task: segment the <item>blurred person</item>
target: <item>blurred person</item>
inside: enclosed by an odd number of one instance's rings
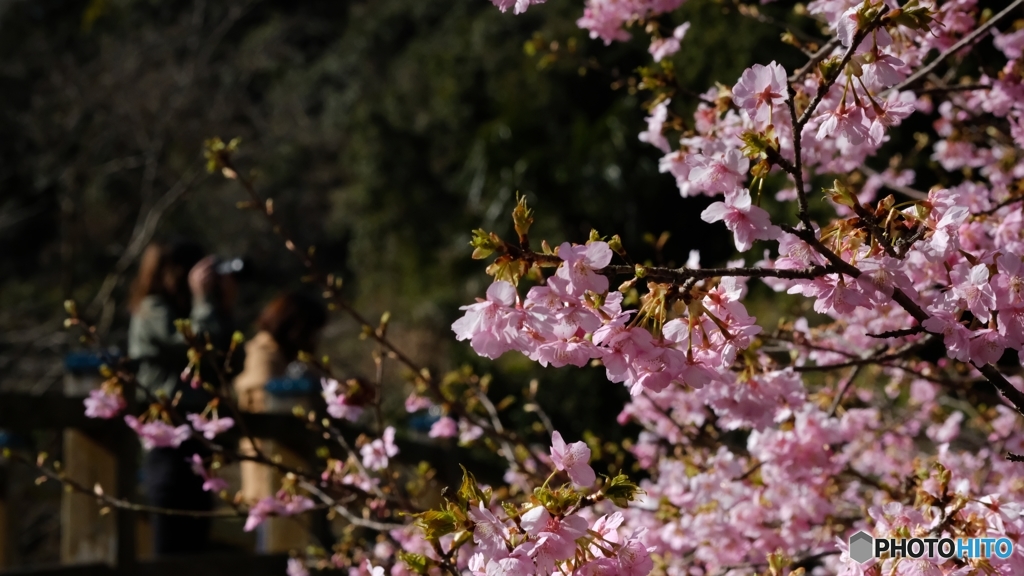
[[[138,362],[137,381],[147,392],[146,403],[155,395],[169,399],[179,395],[177,410],[182,415],[203,410],[210,398],[207,393],[181,380],[181,374],[188,364],[186,339],[175,329],[174,320],[188,318],[196,335],[208,334],[213,344],[224,350],[229,337],[228,314],[237,290],[233,278],[215,273],[216,257],[206,255],[201,246],[189,241],[153,242],[144,251],[130,294],[131,319],[128,334],[128,356]],[[203,480],[192,471],[191,459],[194,454],[207,455],[205,448],[197,440],[188,440],[176,448],[156,448],[146,452],[142,467],[148,496],[152,505],[165,508],[198,511],[213,510],[212,496],[202,490]],[[154,515],[152,519],[154,553],[158,556],[199,553],[208,549],[210,518],[164,515]]]
[[[264,308],[257,322],[258,333],[246,343],[244,368],[235,380],[234,387],[241,410],[251,412],[273,411],[277,408],[290,412],[290,403],[286,400],[279,408],[274,401],[276,397],[267,390],[268,384],[277,385],[308,396],[312,387],[310,380],[304,377],[304,366],[297,361],[300,352],[313,352],[327,320],[326,310],[319,301],[298,292],[286,292],[273,300]],[[257,528],[257,549],[263,553],[281,552],[304,547],[308,542],[306,531],[297,529],[296,521],[305,523],[307,519],[291,518],[270,518]],[[280,487],[280,475],[271,466],[244,460],[241,464],[242,493],[247,501],[254,502],[274,494]],[[303,460],[276,441],[261,440],[258,447],[264,455],[277,459],[284,465],[303,466]],[[239,446],[243,453],[254,454],[252,444],[245,438]]]

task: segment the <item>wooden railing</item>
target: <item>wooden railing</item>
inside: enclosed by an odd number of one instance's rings
[[[47,567],[12,569],[8,552],[13,520],[7,514],[6,467],[0,464],[0,573],[66,576],[83,575],[158,574],[199,576],[205,574],[284,574],[286,555],[219,554],[139,562],[137,539],[142,514],[120,509],[105,511],[95,497],[89,494],[66,490],[61,494],[60,533],[60,557],[46,563]],[[50,460],[58,460],[63,473],[82,486],[102,486],[105,493],[130,501],[137,501],[139,443],[134,433],[121,422],[88,418],[84,414],[83,399],[49,395],[0,394],[0,430],[17,435],[25,435],[38,430],[60,430],[62,435],[62,454],[50,455]],[[256,438],[270,439],[305,457],[313,455],[316,436],[307,431],[305,422],[291,415],[271,414],[244,414],[245,425]],[[237,445],[237,428],[218,439],[229,446]],[[354,440],[355,431],[345,431]]]
[[[13,569],[6,554],[11,524],[5,514],[5,467],[0,462],[0,574],[29,574],[33,576],[180,575],[194,576],[239,574],[284,576],[287,555],[259,555],[243,552],[140,562],[137,552],[140,521],[146,515],[126,510],[113,510],[101,515],[101,507],[93,495],[66,491],[62,494],[60,556],[45,566]],[[62,430],[63,454],[49,457],[61,461],[61,469],[83,486],[102,485],[106,493],[137,502],[139,443],[134,433],[121,422],[87,418],[81,398],[54,395],[0,394],[0,431],[19,434],[40,430]],[[442,485],[457,485],[462,476],[457,463],[472,463],[481,481],[496,481],[501,478],[501,468],[479,453],[431,441],[399,437],[396,441],[401,451],[396,460],[412,466],[422,461],[429,461],[438,472],[437,479]],[[246,413],[242,415],[247,429],[257,439],[269,439],[293,452],[305,462],[317,462],[316,450],[326,444],[322,434],[309,429],[309,423],[290,414]],[[217,439],[223,446],[236,446],[240,437],[238,425]],[[362,430],[348,426],[340,431],[352,446]]]
[[[281,554],[270,555],[210,554],[196,557],[175,558],[135,563],[129,566],[114,565],[99,563],[18,569],[0,572],[7,576],[21,575],[26,576],[232,576],[236,575],[253,576],[285,576],[286,572],[287,555]]]

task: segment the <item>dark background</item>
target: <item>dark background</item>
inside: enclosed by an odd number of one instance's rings
[[[516,191],[525,195],[538,214],[532,237],[553,243],[585,240],[592,227],[604,234],[620,233],[635,258],[682,263],[690,249],[700,248],[706,266],[722,262],[733,251],[727,231],[698,220],[707,199],[680,199],[671,177],[657,173],[658,150],[637,141],[649,92],[635,91],[636,68],[650,60],[642,40],[606,47],[575,27],[579,3],[554,0],[519,17],[500,13],[486,0],[376,0],[372,2],[55,0],[39,2],[5,1],[0,10],[0,387],[44,393],[60,380],[59,359],[71,344],[60,328],[63,299],[75,299],[112,345],[122,347],[127,318],[125,296],[142,238],[194,237],[220,256],[244,255],[252,265],[235,317],[248,336],[258,308],[278,290],[298,286],[301,270],[258,214],[234,208],[245,196],[235,184],[203,171],[202,144],[207,137],[243,138],[238,165],[255,176],[258,188],[302,244],[315,244],[322,267],[344,275],[348,297],[371,316],[390,309],[397,328],[425,358],[447,357],[452,341],[447,327],[486,286],[485,263],[470,260],[469,231],[481,227],[508,236]],[[675,63],[682,84],[694,86],[733,82],[758,45],[799,54],[778,42],[778,30],[739,16],[714,2],[695,2],[672,18],[694,22]],[[659,255],[644,238],[672,234]],[[323,351],[341,357],[339,352],[330,337]],[[328,335],[345,332],[340,318]]]

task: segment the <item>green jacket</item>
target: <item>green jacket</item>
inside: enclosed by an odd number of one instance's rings
[[[175,329],[174,322],[180,316],[162,296],[151,295],[144,298],[131,318],[128,334],[128,354],[131,359],[138,361],[137,378],[138,384],[154,394],[161,393],[172,399],[179,390],[183,393],[179,406],[185,411],[201,410],[210,396],[201,390],[192,389],[190,382],[182,382],[181,375],[188,365],[186,339]],[[195,300],[189,317],[194,334],[200,335],[207,333],[216,347],[224,351],[229,333],[224,321],[211,304],[205,301]],[[216,376],[203,372],[203,380],[217,385]],[[141,402],[147,402],[147,395],[140,389],[138,397]]]

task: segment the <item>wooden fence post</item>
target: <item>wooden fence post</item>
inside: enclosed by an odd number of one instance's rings
[[[102,562],[115,565],[117,559],[118,546],[117,515],[113,510],[103,511],[103,507],[94,496],[66,490],[63,494],[61,506],[61,562],[65,564],[76,564]],[[65,429],[63,433],[63,469],[69,478],[87,487],[100,486],[106,494],[118,495],[117,459],[109,450],[94,439],[76,429]]]
[[[269,517],[257,530],[257,553],[268,554],[304,550],[310,542],[311,519],[308,513],[294,517]],[[271,466],[254,462],[242,462],[241,469],[243,485],[243,494],[251,500],[255,500],[275,494],[281,487],[281,474]],[[306,466],[306,462],[283,442],[275,439],[265,438],[257,440],[262,453],[272,458],[279,463],[292,468],[301,469]],[[302,396],[287,395],[279,395],[268,390],[265,396],[264,410],[269,413],[290,414],[294,405],[302,405],[308,409],[308,399]],[[244,449],[250,450],[251,446],[245,439],[242,443]]]
[[[5,465],[0,465],[0,572],[9,567],[10,561],[8,550],[10,538],[8,530],[7,505],[7,469]]]
[[[120,499],[131,501],[135,500],[138,482],[140,445],[136,434],[125,426],[121,426],[113,441],[117,454],[117,494]],[[119,571],[133,570],[138,561],[140,540],[136,537],[143,517],[133,511],[121,509],[116,511],[116,563]],[[132,414],[136,413],[137,407],[136,387],[132,381],[124,385],[123,392],[126,399],[126,413]],[[151,544],[151,540],[144,543]]]

